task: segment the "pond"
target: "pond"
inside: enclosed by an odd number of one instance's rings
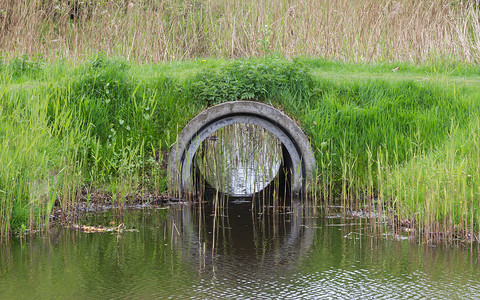
[[[298,204],[276,211],[254,209],[248,199],[240,199],[215,212],[206,206],[180,204],[167,207],[150,207],[126,210],[119,218],[115,209],[88,215],[81,223],[95,226],[116,227],[122,222],[125,230],[100,233],[85,233],[78,230],[56,226],[47,234],[33,234],[23,238],[15,238],[1,245],[0,264],[0,299],[81,299],[104,298],[127,299],[263,299],[374,298],[397,299],[426,298],[431,299],[480,298],[480,277],[477,247],[457,245],[447,246],[430,246],[416,243],[404,237],[390,234],[391,230],[380,224],[373,233],[368,219],[348,217],[304,207]]]

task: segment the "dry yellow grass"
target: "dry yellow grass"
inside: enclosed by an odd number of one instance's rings
[[[231,58],[263,55],[265,51],[279,53],[288,57],[304,55],[347,61],[406,61],[418,63],[426,63],[437,59],[468,63],[480,63],[480,11],[478,0],[448,1],[443,0],[405,1],[375,0],[276,0],[272,1],[260,0],[233,1],[229,0],[136,0],[94,1],[89,2],[50,0],[2,0],[0,6],[0,48],[4,56],[10,57],[25,54],[43,53],[48,59],[68,58],[78,59],[95,51],[102,51],[108,54],[122,56],[130,60],[149,62],[207,57],[218,57]]]

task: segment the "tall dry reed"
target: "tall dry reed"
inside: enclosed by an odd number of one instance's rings
[[[43,53],[48,59],[69,58],[81,59],[95,50],[137,61],[150,62],[208,57],[219,57],[230,58],[256,56],[271,52],[279,53],[288,57],[301,55],[316,56],[345,61],[363,62],[378,61],[406,61],[418,63],[427,63],[433,60],[451,60],[463,63],[478,63],[480,59],[480,12],[478,0],[437,0],[415,1],[367,0],[314,0],[296,1],[290,0],[262,1],[252,0],[240,1],[218,0],[176,0],[154,1],[149,0],[73,1],[47,0],[3,0],[0,6],[0,48],[4,56],[10,57],[25,54]]]

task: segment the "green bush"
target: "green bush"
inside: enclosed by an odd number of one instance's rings
[[[45,65],[43,54],[39,53],[31,57],[25,54],[20,57],[13,58],[6,66],[8,70],[10,75],[13,79],[17,79],[24,76],[30,78],[37,78]]]
[[[230,101],[239,100],[257,100],[262,101],[267,99],[271,99],[286,92],[300,100],[310,97],[314,88],[314,81],[309,72],[308,68],[297,60],[289,61],[273,57],[256,60],[240,60],[231,62],[221,68],[213,70],[206,69],[199,73],[193,80],[194,95],[196,100],[209,105]]]

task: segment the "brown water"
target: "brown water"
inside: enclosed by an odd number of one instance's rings
[[[252,211],[250,202],[232,203],[214,223],[211,212],[199,211],[198,207],[183,205],[166,209],[147,208],[128,211],[123,215],[124,228],[136,230],[119,233],[88,233],[57,227],[48,235],[32,235],[22,239],[16,238],[0,246],[0,299],[189,299],[349,299],[360,298],[383,299],[480,299],[480,277],[477,247],[457,246],[430,246],[416,244],[402,237],[370,232],[366,219],[342,219],[299,207],[277,213]],[[117,219],[115,211],[108,211],[101,214],[88,216],[83,224],[108,226],[109,222]]]

